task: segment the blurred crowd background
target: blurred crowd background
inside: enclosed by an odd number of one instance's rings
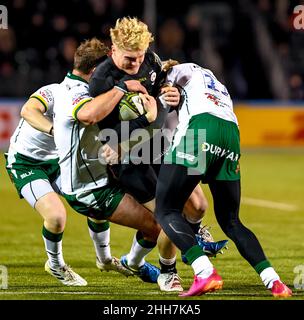
[[[26,97],[42,85],[61,81],[72,65],[74,52],[80,42],[94,36],[110,44],[109,35],[109,28],[115,24],[116,19],[125,16],[136,16],[147,23],[155,36],[153,48],[162,59],[172,58],[184,62],[195,62],[211,70],[227,87],[233,98],[238,100],[253,99],[304,100],[304,30],[296,30],[293,25],[294,15],[294,7],[300,4],[304,5],[304,1],[282,0],[251,0],[215,1],[193,0],[180,1],[148,0],[139,1],[129,0],[68,0],[62,1],[40,0],[10,0],[0,2],[8,8],[9,30],[0,29],[0,97]]]

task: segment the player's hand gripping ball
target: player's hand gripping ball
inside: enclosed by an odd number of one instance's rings
[[[120,101],[118,106],[119,108],[119,116],[120,120],[124,121],[128,121],[136,118],[146,113],[146,111],[143,105],[142,99],[141,99],[139,94],[135,92],[126,92]]]

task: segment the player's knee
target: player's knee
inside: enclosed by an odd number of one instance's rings
[[[200,212],[201,210],[202,216],[204,216],[208,208],[208,202],[206,198],[204,198],[203,200],[202,198],[199,208]]]
[[[59,211],[55,211],[52,213],[49,212],[47,216],[45,218],[45,223],[47,224],[48,228],[51,232],[58,233],[63,232],[66,224],[66,212],[62,210],[57,210]]]
[[[194,221],[196,221],[201,220],[204,216],[208,207],[208,203],[206,199],[202,198],[203,199],[191,199],[191,201],[188,200],[185,205],[184,208],[184,212],[187,217]]]
[[[57,217],[52,217],[46,220],[46,222],[49,227],[50,231],[54,232],[55,233],[60,233],[64,231],[65,226],[66,222],[66,218],[62,216],[55,216]]]
[[[198,219],[204,217],[206,212],[208,208],[208,203],[206,199],[203,199],[194,204],[194,210]]]

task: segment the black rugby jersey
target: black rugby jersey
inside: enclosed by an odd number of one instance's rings
[[[152,51],[148,49],[145,55],[145,58],[139,69],[138,73],[134,75],[130,75],[120,69],[114,64],[113,60],[110,56],[107,58],[97,66],[89,82],[89,92],[92,97],[95,97],[112,89],[119,81],[134,80],[138,80],[147,90],[150,95],[157,96],[159,89],[159,77],[161,74],[161,62],[158,56]],[[99,129],[111,128],[116,130],[120,142],[121,122],[119,119],[119,112],[118,108],[114,108],[112,112],[105,118],[98,123]],[[145,127],[149,125],[149,123],[144,115],[129,121],[129,133],[136,129]]]
[[[89,91],[91,96],[95,97],[100,94],[108,91],[114,87],[119,81],[131,80],[136,80],[140,81],[142,85],[146,88],[149,94],[154,96],[158,94],[158,89],[155,85],[158,81],[157,77],[161,74],[161,62],[158,56],[152,51],[148,49],[145,55],[145,59],[139,69],[138,73],[134,75],[130,75],[116,67],[111,57],[109,57],[99,64],[93,74],[90,80],[89,85]]]

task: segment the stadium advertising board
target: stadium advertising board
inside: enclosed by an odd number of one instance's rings
[[[235,106],[235,112],[239,121],[241,136],[241,145],[244,147],[287,147],[304,146],[304,105],[286,105],[260,104],[256,105],[244,104],[239,104]]]
[[[13,100],[15,101],[2,100],[4,101],[0,101],[0,150],[6,151],[6,148],[7,150],[9,144],[9,140],[19,122],[20,118],[20,109],[23,103],[23,101]]]
[[[289,147],[304,146],[304,104],[290,105],[260,104],[241,103],[235,105],[235,112],[239,121],[241,136],[241,143],[242,147]],[[20,110],[24,101],[20,100],[0,100],[0,149],[5,151],[9,144],[9,138],[13,133],[20,119]]]

